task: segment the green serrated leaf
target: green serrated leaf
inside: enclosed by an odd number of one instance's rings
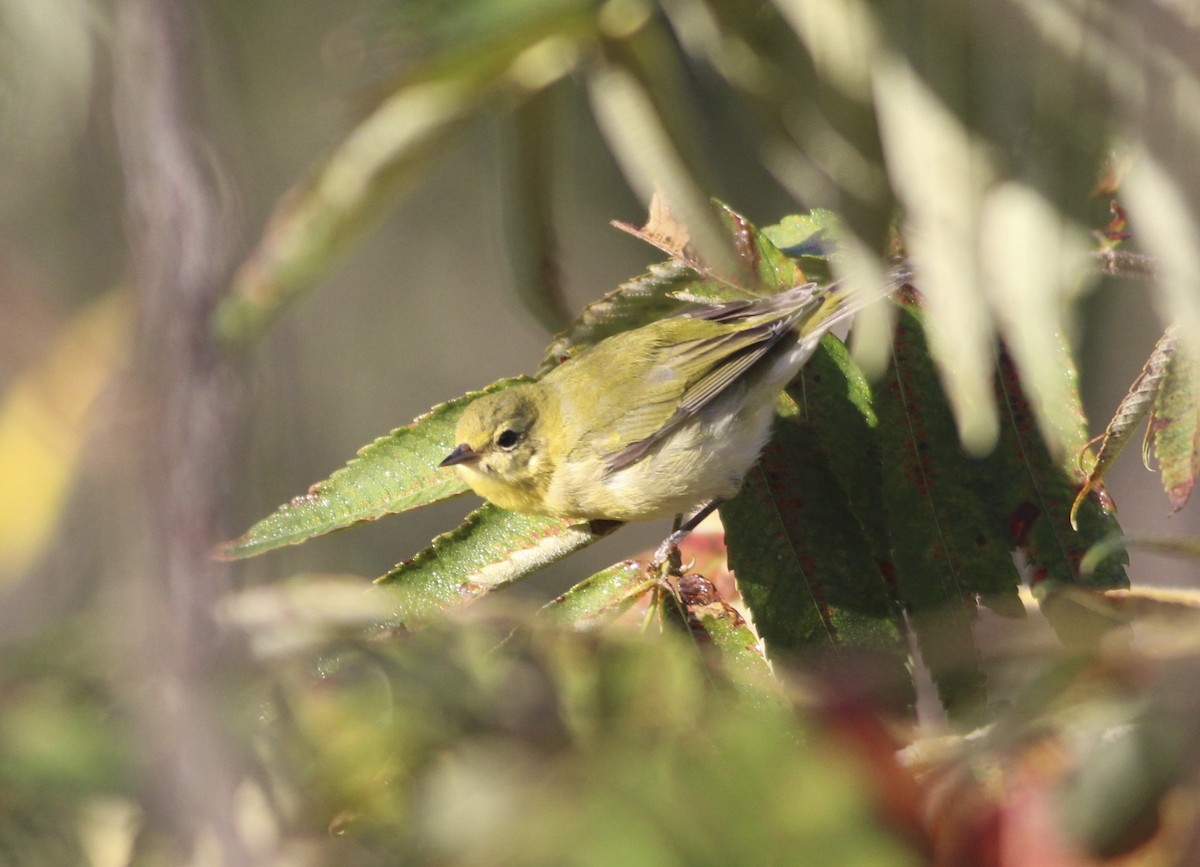
[[[839,216],[831,210],[816,208],[806,213],[787,215],[778,224],[763,227],[762,231],[776,247],[793,257],[816,257],[823,258],[833,254],[835,246],[844,235],[845,229]]]
[[[1194,377],[1195,367],[1188,352],[1176,352],[1171,357],[1154,401],[1150,425],[1153,435],[1155,456],[1159,464],[1162,483],[1174,510],[1178,510],[1187,502],[1200,469],[1200,390]]]
[[[831,469],[846,497],[852,513],[862,528],[880,570],[885,576],[894,574],[886,519],[882,505],[882,464],[876,430],[878,422],[872,404],[871,388],[862,372],[853,362],[846,345],[834,335],[826,334],[816,351],[787,389],[788,396],[795,401],[801,416],[813,429],[820,447],[827,457]],[[894,587],[892,595],[898,597]]]
[[[956,715],[984,701],[985,682],[970,625],[975,609],[975,594],[1016,594],[1019,580],[1003,530],[993,518],[987,502],[992,495],[987,464],[963,454],[953,418],[935,372],[916,303],[901,303],[894,344],[892,369],[872,388],[883,461],[883,491],[897,584],[910,614],[919,646],[947,710]]]
[[[395,614],[395,621],[407,625],[477,598],[491,591],[523,579],[541,568],[591,544],[614,530],[614,525],[596,533],[586,524],[574,524],[565,520],[517,514],[503,510],[489,503],[469,515],[458,528],[435,539],[430,546],[411,559],[400,563],[376,581],[396,587],[401,599]]]
[[[741,592],[771,653],[794,651],[812,645],[841,643],[833,615],[862,622],[856,633],[874,633],[878,645],[897,644],[900,635],[889,589],[812,428],[796,417],[777,419],[770,442],[737,495],[721,507],[731,568],[735,571]]]
[[[1178,336],[1174,329],[1168,329],[1157,342],[1142,370],[1118,405],[1104,433],[1099,450],[1085,484],[1076,497],[1070,514],[1072,527],[1077,527],[1076,512],[1092,490],[1101,484],[1104,475],[1124,448],[1141,422],[1150,414],[1161,384],[1178,344]]]
[[[1004,352],[1000,354],[997,384],[1002,421],[998,446],[992,458],[999,487],[993,502],[1005,522],[1014,545],[1021,549],[1032,570],[1030,582],[1041,611],[1062,641],[1069,646],[1090,646],[1115,625],[1111,617],[1094,607],[1080,604],[1077,597],[1062,591],[1078,584],[1104,590],[1129,586],[1124,566],[1129,560],[1124,552],[1111,556],[1089,573],[1081,567],[1091,546],[1121,532],[1103,489],[1095,489],[1075,508],[1076,492],[1086,481],[1075,457],[1086,449],[1086,423],[1078,403],[1060,415],[1074,414],[1078,420],[1074,431],[1060,431],[1065,449],[1063,460],[1055,461],[1041,436],[1013,365]],[[1075,370],[1070,365],[1060,374],[1070,379],[1068,393],[1078,398]],[[1072,509],[1077,529],[1072,529]]]
[[[502,380],[481,391],[471,393],[438,406],[419,418],[362,448],[354,460],[250,528],[244,535],[219,547],[217,556],[226,559],[240,559],[301,542],[354,524],[436,502],[465,492],[468,488],[453,471],[438,468],[438,464],[454,448],[453,433],[460,413],[476,398],[529,380],[522,378]]]
[[[1071,409],[1077,419],[1075,431],[1063,431],[1067,448],[1063,459],[1056,462],[1043,441],[1011,361],[1005,353],[1000,354],[997,398],[1002,414],[1001,440],[991,459],[999,486],[994,502],[1015,546],[1023,551],[1033,571],[1031,586],[1041,594],[1041,582],[1081,583],[1103,589],[1129,586],[1124,568],[1125,558],[1112,558],[1092,574],[1081,579],[1079,566],[1088,549],[1096,543],[1120,532],[1108,499],[1096,488],[1075,508],[1076,492],[1085,481],[1076,456],[1086,450],[1086,423],[1079,403]],[[1070,379],[1070,393],[1078,396],[1075,369],[1067,368],[1060,374]],[[1072,510],[1078,530],[1072,529]]]
[[[624,613],[657,584],[657,579],[647,577],[642,565],[633,561],[623,561],[594,574],[575,585],[542,608],[540,614],[556,622],[570,625],[576,628],[589,628],[609,622]]]
[[[1016,593],[1020,580],[1011,560],[1009,542],[989,509],[991,467],[984,461],[968,457],[960,447],[954,421],[928,350],[919,308],[913,303],[901,304],[893,353],[894,364],[886,377],[872,387],[884,468],[884,499],[902,594],[909,608],[936,608],[978,593]]]
[[[915,701],[904,630],[899,613],[903,607],[896,581],[883,498],[883,472],[870,385],[860,369],[855,365],[845,344],[834,335],[826,335],[815,353],[786,390],[788,397],[795,401],[800,418],[810,427],[840,490],[844,492],[852,520],[856,521],[876,570],[870,577],[880,582],[878,591],[893,602],[890,622],[834,606],[829,617],[842,645],[883,651],[877,663],[890,659],[893,681]]]

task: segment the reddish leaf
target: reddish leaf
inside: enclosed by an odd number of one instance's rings
[[[1175,352],[1170,357],[1153,405],[1150,426],[1155,456],[1159,464],[1163,486],[1174,509],[1179,510],[1189,498],[1200,466],[1200,401],[1197,397],[1197,384],[1194,377],[1194,361],[1187,352]]]
[[[1085,484],[1076,497],[1070,513],[1071,525],[1077,528],[1077,512],[1089,493],[1100,485],[1104,475],[1128,442],[1136,428],[1151,412],[1171,360],[1177,348],[1177,334],[1175,329],[1168,329],[1158,341],[1139,375],[1134,381],[1115,411],[1104,433],[1099,451]]]

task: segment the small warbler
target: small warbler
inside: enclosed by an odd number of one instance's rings
[[[454,466],[473,491],[500,507],[522,513],[577,520],[633,521],[679,515],[733,496],[770,435],[776,397],[815,350],[824,333],[873,299],[850,298],[839,283],[823,288],[811,282],[769,297],[703,306],[607,338],[551,370],[543,379],[479,398],[467,407],[456,426],[456,448],[439,466]]]

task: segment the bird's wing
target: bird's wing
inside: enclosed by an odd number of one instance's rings
[[[681,319],[702,320],[723,326],[703,337],[671,344],[652,373],[670,378],[683,386],[670,407],[657,406],[652,416],[636,411],[628,421],[623,417],[620,423],[622,446],[606,454],[605,463],[610,472],[632,464],[684,422],[693,417],[735,383],[769,352],[785,335],[794,334],[793,328],[825,300],[826,294],[815,291],[816,287],[804,286],[780,295],[753,301],[736,301],[688,312],[664,321],[664,330]]]

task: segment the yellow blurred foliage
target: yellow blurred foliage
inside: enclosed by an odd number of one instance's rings
[[[28,567],[50,537],[73,476],[89,426],[89,409],[123,357],[130,316],[127,295],[115,289],[80,312],[65,325],[41,361],[14,380],[0,404],[0,477],[4,495],[0,499],[0,582],[11,581]]]

